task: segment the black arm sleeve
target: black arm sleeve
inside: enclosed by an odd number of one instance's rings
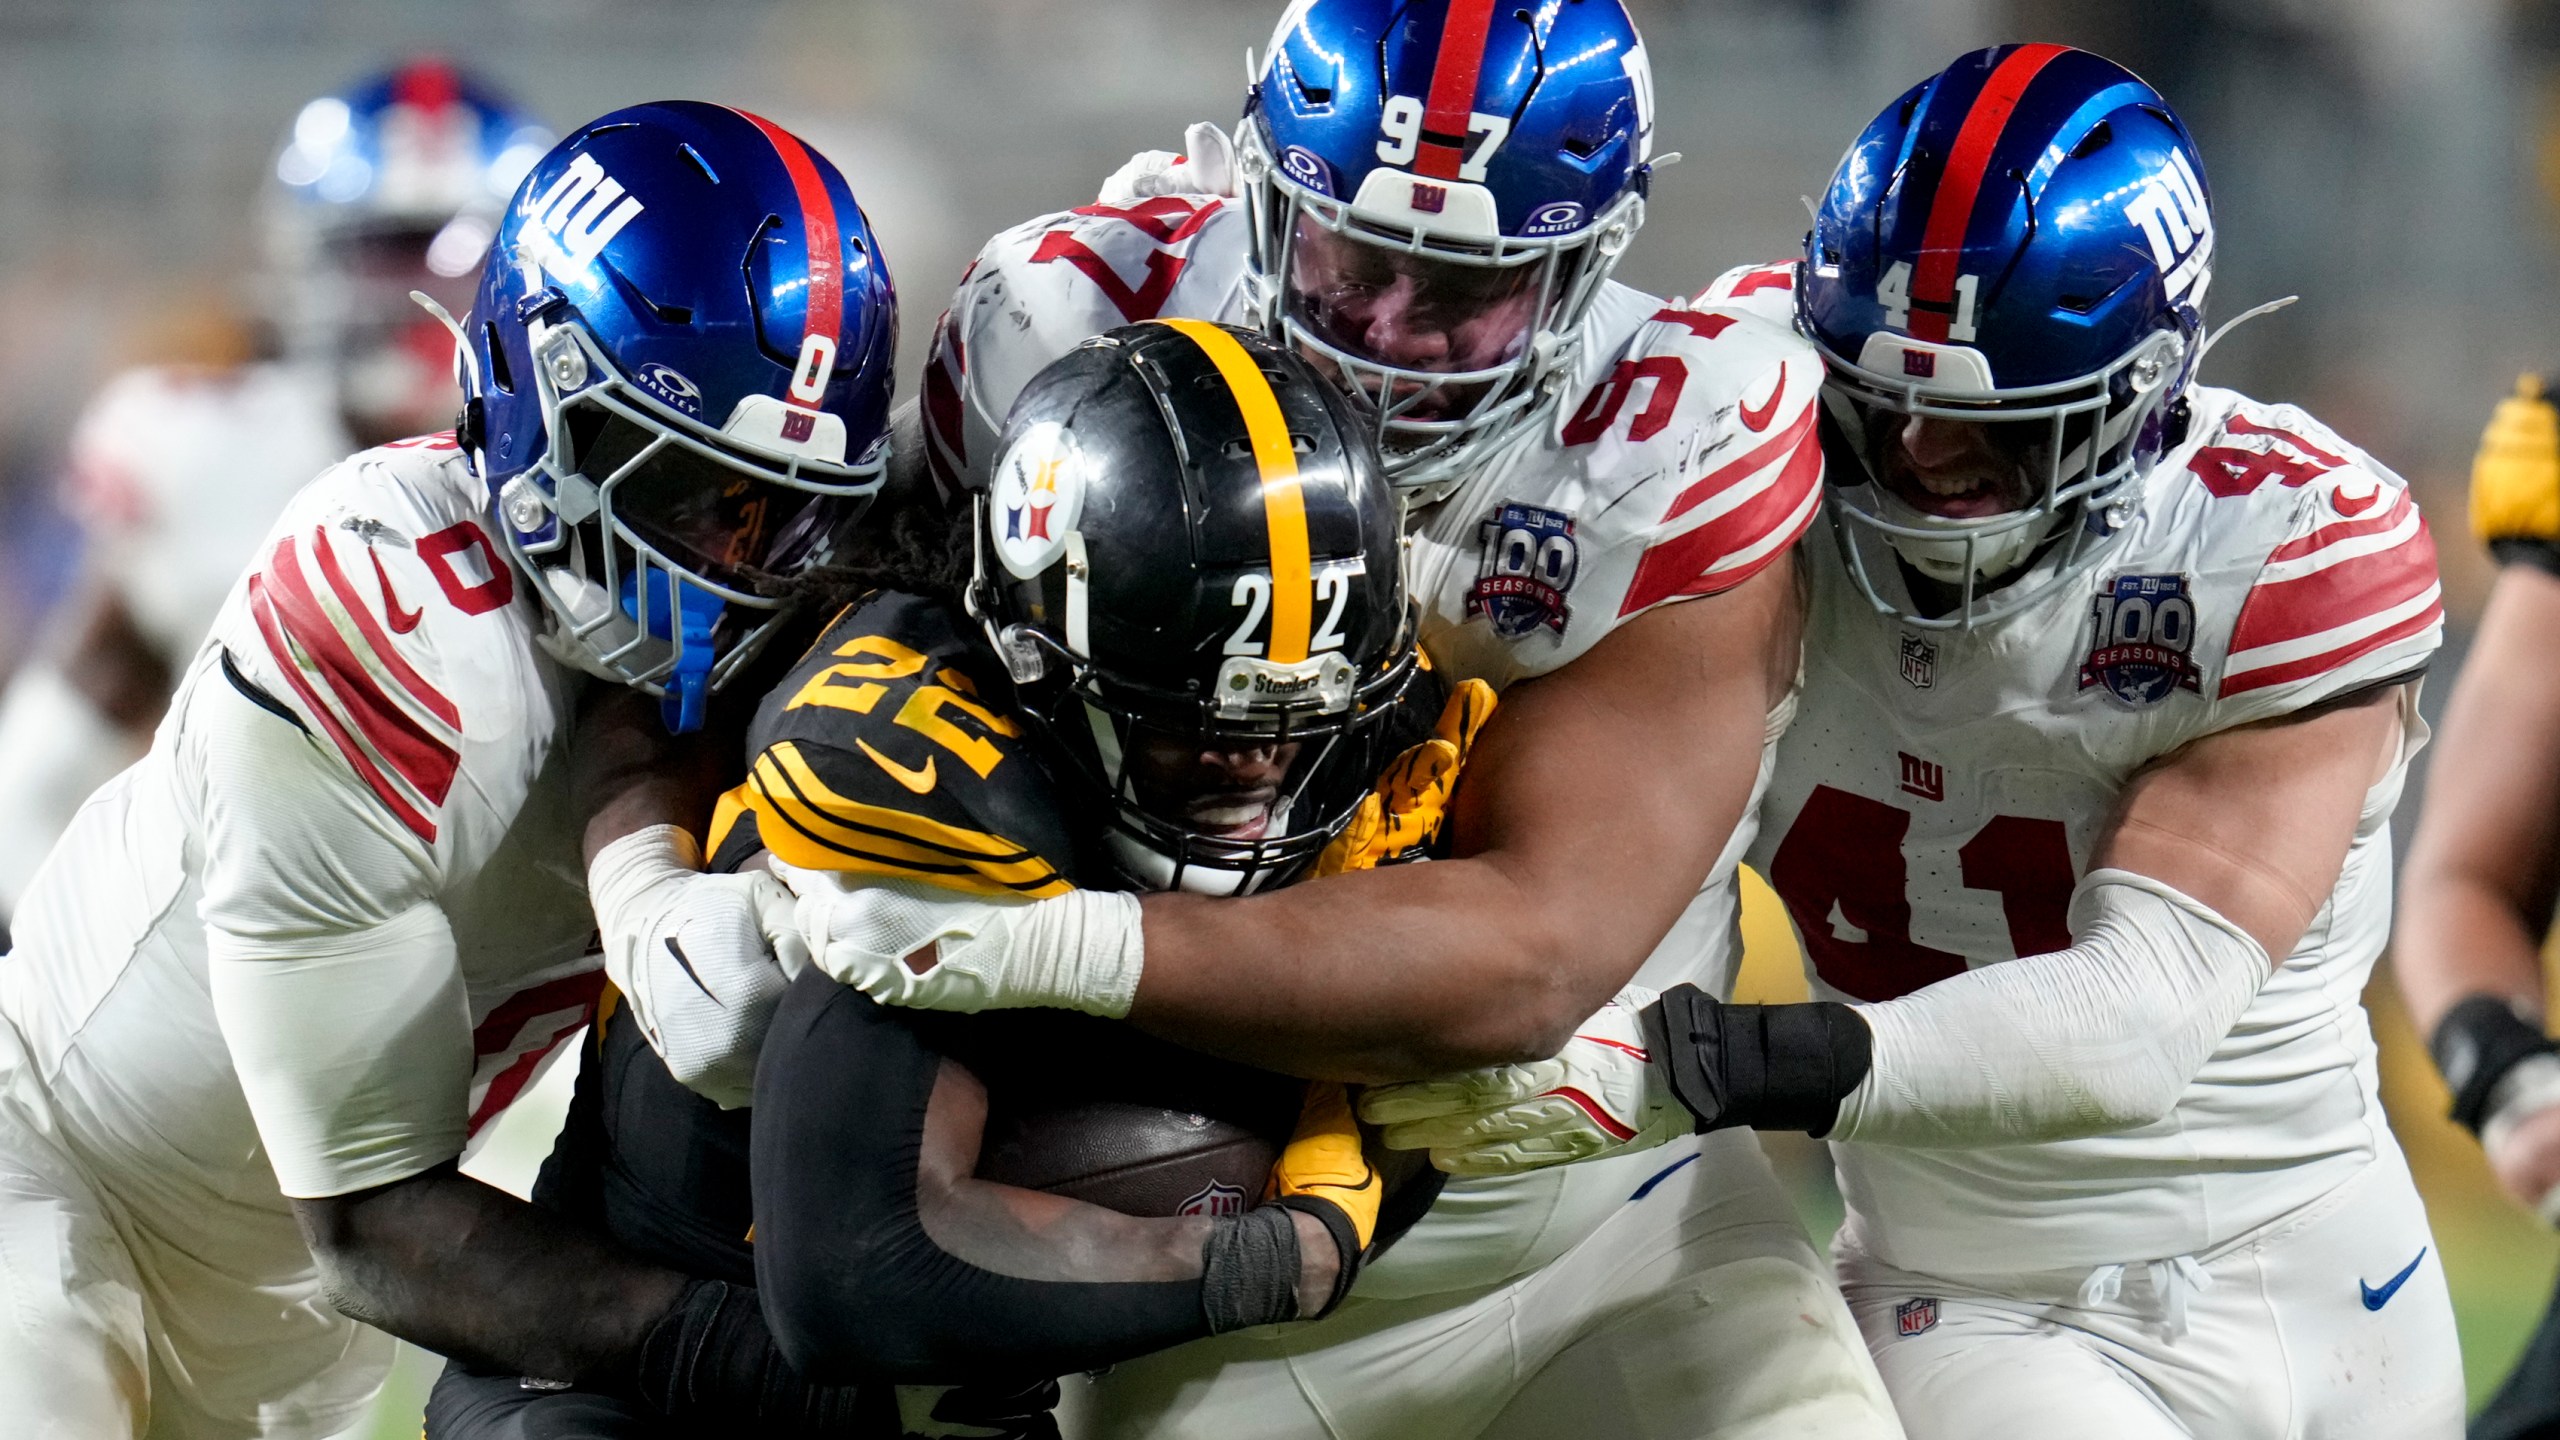
[[[1047,1376],[1095,1368],[1208,1335],[1201,1280],[1099,1283],[1024,1280],[979,1268],[942,1250],[925,1232],[918,1208],[918,1172],[927,1105],[943,1055],[901,1016],[812,970],[787,991],[767,1036],[758,1069],[752,1150],[756,1270],[769,1324],[784,1355],[812,1378],[941,1383],[1002,1375]]]

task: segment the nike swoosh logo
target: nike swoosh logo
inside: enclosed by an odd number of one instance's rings
[[[2332,507],[2342,517],[2353,518],[2371,509],[2380,499],[2381,491],[2378,483],[2374,488],[2359,496],[2351,497],[2341,490],[2332,490],[2330,498]]]
[[[910,768],[894,762],[865,741],[857,739],[857,746],[895,780],[910,792],[920,796],[932,792],[937,782],[935,757],[929,757],[922,768]]]
[[[2417,1256],[2404,1268],[2379,1287],[2359,1281],[2364,1307],[2369,1311],[2378,1311],[2392,1298],[2415,1271],[2426,1255],[2428,1249],[2423,1246]]]
[[[1769,426],[1785,390],[1786,363],[1782,361],[1777,382],[1766,401],[1756,410],[1747,405],[1737,404],[1737,412],[1744,426],[1754,433],[1765,432]]]
[[[704,984],[675,937],[668,936],[664,938],[665,946],[687,976],[705,996],[724,1009],[726,1005]]]
[[[422,609],[403,610],[377,550],[368,545],[368,555],[376,572],[386,610],[386,618],[390,628],[395,634],[408,634],[415,630],[422,619]]]

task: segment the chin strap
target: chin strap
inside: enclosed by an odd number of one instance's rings
[[[675,641],[674,668],[664,681],[661,717],[671,734],[685,734],[699,730],[703,724],[715,656],[713,632],[726,606],[723,598],[668,575],[663,586],[651,586],[646,617],[641,614],[640,591],[641,572],[636,571],[623,577],[620,600],[623,613],[641,624],[648,636]],[[670,590],[674,596],[672,618],[666,601]]]

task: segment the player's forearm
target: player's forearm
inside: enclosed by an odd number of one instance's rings
[[[2448,1010],[2467,997],[2486,994],[2540,1013],[2546,1005],[2539,947],[2541,928],[2505,887],[2479,874],[2419,869],[2414,863],[2402,890],[2392,965],[2415,1027],[2421,1036],[2431,1035]]]
[[[1602,937],[1577,947],[1498,861],[1480,858],[1395,867],[1338,877],[1243,901],[1166,894],[1147,896],[1143,905],[1146,964],[1129,1019],[1142,1028],[1187,1046],[1285,1073],[1362,1082],[1399,1080],[1548,1055],[1640,965],[1651,944],[1620,939],[1611,955]]]
[[[736,752],[733,736],[670,736],[657,713],[659,701],[640,692],[618,688],[591,692],[582,708],[570,752],[575,802],[585,820],[584,855],[590,862],[606,844],[657,824],[678,824],[699,838],[706,834],[712,806],[725,778],[722,761]]]
[[[328,1200],[294,1202],[298,1220],[321,1265],[325,1293],[342,1312],[430,1350],[492,1368],[589,1385],[620,1386],[634,1381],[642,1341],[682,1296],[690,1277],[636,1258],[576,1226],[447,1167],[369,1191]]]

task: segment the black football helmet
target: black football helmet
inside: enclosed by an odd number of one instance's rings
[[[1038,374],[1018,395],[1001,436],[989,488],[976,496],[973,608],[998,647],[1067,792],[1105,822],[1104,850],[1125,879],[1148,888],[1235,895],[1284,883],[1312,860],[1349,817],[1384,763],[1390,716],[1417,670],[1414,628],[1404,594],[1399,509],[1374,446],[1374,421],[1295,354],[1243,329],[1173,319],[1118,328],[1081,345]]]

